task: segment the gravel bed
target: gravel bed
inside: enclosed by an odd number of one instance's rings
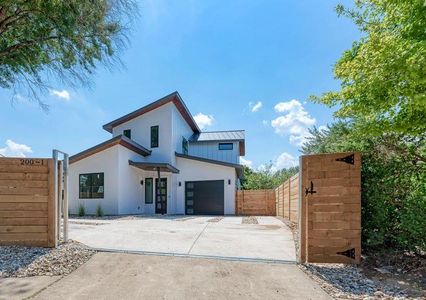
[[[258,221],[256,217],[252,216],[247,216],[249,217],[243,217],[242,222],[242,224],[258,224]]]
[[[95,251],[89,249],[84,245],[74,241],[60,244],[57,248],[27,247],[23,246],[0,246],[0,278],[13,277],[47,276],[66,275],[72,272],[91,258]]]
[[[339,264],[304,264],[299,266],[312,278],[319,283],[321,287],[335,299],[425,299],[424,295],[419,291],[415,292],[411,290],[407,290],[396,284],[389,284],[386,282],[367,278],[358,267],[354,266]]]

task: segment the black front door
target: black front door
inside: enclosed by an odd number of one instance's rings
[[[156,196],[155,213],[160,214],[166,214],[167,212],[167,178],[161,178],[160,185],[158,185],[158,177],[156,180]]]

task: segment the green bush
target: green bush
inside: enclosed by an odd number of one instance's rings
[[[80,204],[78,210],[78,216],[81,217],[85,216],[86,212],[85,213],[85,208],[83,204]]]
[[[426,250],[426,136],[411,137],[400,135],[386,135],[379,137],[369,138],[362,136],[352,123],[339,122],[329,126],[328,130],[323,131],[316,129],[311,130],[312,136],[302,148],[303,153],[308,154],[347,151],[360,151],[362,155],[362,166],[361,170],[362,182],[362,242],[364,248],[375,248],[392,247],[420,252]]]
[[[104,212],[101,205],[99,204],[98,203],[96,210],[96,216],[98,217],[102,217],[104,216]]]

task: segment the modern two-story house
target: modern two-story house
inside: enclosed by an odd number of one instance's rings
[[[71,213],[76,213],[81,204],[87,213],[94,214],[99,204],[107,215],[129,214],[205,214],[218,215],[235,213],[235,190],[238,188],[243,169],[239,163],[240,157],[245,155],[245,134],[243,130],[212,132],[202,132],[197,125],[177,91],[141,108],[104,125],[103,128],[112,134],[111,139],[70,157],[69,182],[69,205]]]

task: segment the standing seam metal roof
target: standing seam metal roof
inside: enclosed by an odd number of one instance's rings
[[[217,141],[231,141],[236,140],[241,141],[245,140],[245,131],[243,130],[233,130],[229,131],[224,131],[206,132],[196,133],[192,135],[189,139],[190,142]]]

